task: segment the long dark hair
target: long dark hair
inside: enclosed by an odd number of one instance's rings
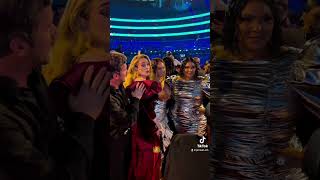
[[[171,76],[174,72],[175,68],[174,67],[174,59],[173,59],[170,57],[164,57],[163,60],[165,63],[166,70],[166,74],[167,76]]]
[[[226,14],[224,25],[224,48],[232,52],[240,50],[239,49],[236,34],[238,28],[237,25],[237,21],[238,19],[241,15],[241,13],[247,4],[250,0],[232,0],[228,6],[228,10]],[[274,26],[270,44],[269,45],[269,47],[273,55],[278,55],[280,51],[280,48],[282,44],[281,31],[280,21],[277,9],[273,0],[259,0],[265,3],[270,9],[271,10],[274,21]]]
[[[198,78],[199,74],[199,69],[197,68],[197,64],[193,58],[191,57],[187,57],[182,63],[180,73],[179,72],[180,77],[184,78],[184,73],[186,65],[188,62],[192,62],[195,66],[195,67],[196,71],[195,69],[194,79],[196,80],[200,79]]]
[[[156,74],[156,71],[158,67],[158,65],[161,61],[164,65],[165,64],[164,60],[160,58],[155,58],[153,59],[152,60],[152,69],[154,74]]]

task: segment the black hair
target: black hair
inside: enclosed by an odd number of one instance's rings
[[[173,74],[175,70],[174,67],[174,62],[173,62],[174,60],[170,57],[164,57],[163,60],[165,63],[166,71],[166,75],[169,76]]]
[[[186,59],[182,61],[180,73],[179,72],[180,77],[184,78],[184,73],[186,65],[188,62],[192,62],[195,66],[195,70],[194,79],[197,80],[199,75],[199,69],[197,68],[197,64],[194,59],[195,58],[189,57],[186,58]]]
[[[224,25],[224,48],[232,52],[239,50],[236,34],[237,30],[237,21],[246,5],[251,0],[232,0],[228,6],[228,10],[226,14]],[[278,11],[275,4],[273,0],[259,0],[265,3],[271,10],[273,16],[274,22],[274,26],[270,44],[269,45],[271,51],[274,55],[279,54],[281,45],[282,45],[281,30],[280,20],[279,18]]]

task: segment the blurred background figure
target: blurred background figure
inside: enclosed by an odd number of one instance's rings
[[[201,67],[200,63],[201,61],[199,57],[195,57],[193,58],[195,63],[196,63],[196,67],[198,71],[198,75],[203,77],[205,74]]]
[[[297,48],[302,48],[305,42],[305,37],[304,32],[301,25],[301,19],[302,13],[306,5],[305,1],[301,0],[292,1],[286,0],[274,0],[279,15],[281,27],[282,27],[282,37],[283,43],[285,46]],[[295,20],[295,23],[292,23],[291,20]],[[290,15],[292,16],[294,17],[290,17]]]
[[[43,72],[46,79],[50,86],[50,94],[53,98],[55,107],[61,117],[67,117],[70,110],[70,106],[68,102],[68,96],[72,94],[77,94],[80,90],[80,85],[82,82],[84,72],[88,67],[93,66],[93,70],[95,74],[101,69],[109,70],[109,62],[110,58],[109,49],[109,37],[110,32],[109,23],[109,1],[99,0],[94,0],[90,1],[84,0],[68,0],[65,7],[64,12],[59,22],[56,40],[50,54],[50,63],[43,68]],[[109,176],[106,170],[109,166],[108,153],[106,132],[109,126],[109,109],[106,103],[103,110],[95,122],[94,131],[94,152],[91,177],[92,180],[101,179],[105,179]],[[73,121],[66,121],[67,128],[73,128],[75,125]],[[101,79],[109,87],[108,79]]]
[[[300,33],[302,29],[300,22],[290,20],[295,16],[291,14],[293,10],[291,1],[247,0],[231,0],[228,5],[228,11],[225,15],[224,28],[224,45],[219,47],[218,51],[214,51],[214,60],[212,68],[212,105],[212,118],[210,123],[212,128],[211,151],[211,177],[217,179],[307,179],[302,166],[303,148],[314,129],[308,129],[305,122],[303,117],[308,117],[310,123],[318,121],[319,115],[313,111],[319,108],[318,94],[316,93],[319,88],[318,83],[317,56],[312,55],[304,60],[300,59],[300,51],[294,48],[304,48],[304,32]],[[268,113],[268,122],[259,119]],[[288,116],[276,116],[285,112]],[[300,102],[311,101],[308,105]],[[304,92],[308,95],[301,97]],[[285,37],[281,39],[283,35],[291,35]],[[297,82],[304,82],[303,86]],[[259,90],[263,94],[256,94]],[[268,101],[267,107],[264,101]],[[296,110],[291,109],[296,106]]]
[[[320,35],[320,6],[318,5],[313,5],[315,6],[311,6],[310,10],[304,15],[304,28],[303,26],[306,35],[306,39],[309,40],[316,37]]]
[[[54,19],[53,21],[56,26],[58,26],[59,23],[62,16],[64,12],[65,7],[67,2],[67,0],[53,0],[53,6],[52,4],[54,13]]]

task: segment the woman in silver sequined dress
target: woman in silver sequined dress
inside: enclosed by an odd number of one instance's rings
[[[173,133],[170,128],[168,124],[168,111],[166,107],[166,103],[169,98],[170,98],[171,94],[171,92],[169,86],[165,81],[166,77],[166,71],[165,64],[163,60],[159,58],[156,58],[152,60],[152,69],[151,80],[153,80],[161,84],[162,91],[158,94],[159,98],[159,99],[155,101],[155,109],[156,117],[155,121],[157,124],[159,131],[160,129],[162,140],[162,147],[164,152],[165,152],[170,143]]]
[[[202,103],[203,87],[202,80],[198,76],[198,72],[196,66],[196,64],[192,58],[188,58],[182,63],[180,76],[175,77],[172,81],[172,87],[174,102],[174,106],[172,110],[173,120],[177,133],[182,134],[196,134],[203,137],[206,133],[207,121],[205,114],[205,109]]]

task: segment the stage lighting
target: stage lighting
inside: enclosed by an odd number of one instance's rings
[[[112,30],[113,29],[130,29],[143,30],[154,29],[152,30],[163,29],[169,29],[180,28],[196,26],[208,24],[210,24],[210,20],[205,21],[200,22],[192,23],[177,25],[161,26],[126,26],[112,25],[110,26]]]
[[[140,23],[149,22],[163,22],[178,21],[191,19],[203,17],[208,16],[210,16],[210,12],[206,13],[204,13],[196,15],[182,17],[174,18],[158,19],[131,19],[115,18],[110,18],[110,21],[125,22],[136,22]]]
[[[210,31],[210,29],[203,29],[205,30],[191,31],[187,32],[171,33],[155,34],[134,34],[118,33],[110,33],[110,36],[127,37],[156,37],[154,38],[159,37],[163,37],[174,36],[178,36],[191,35],[198,34],[209,33]]]

